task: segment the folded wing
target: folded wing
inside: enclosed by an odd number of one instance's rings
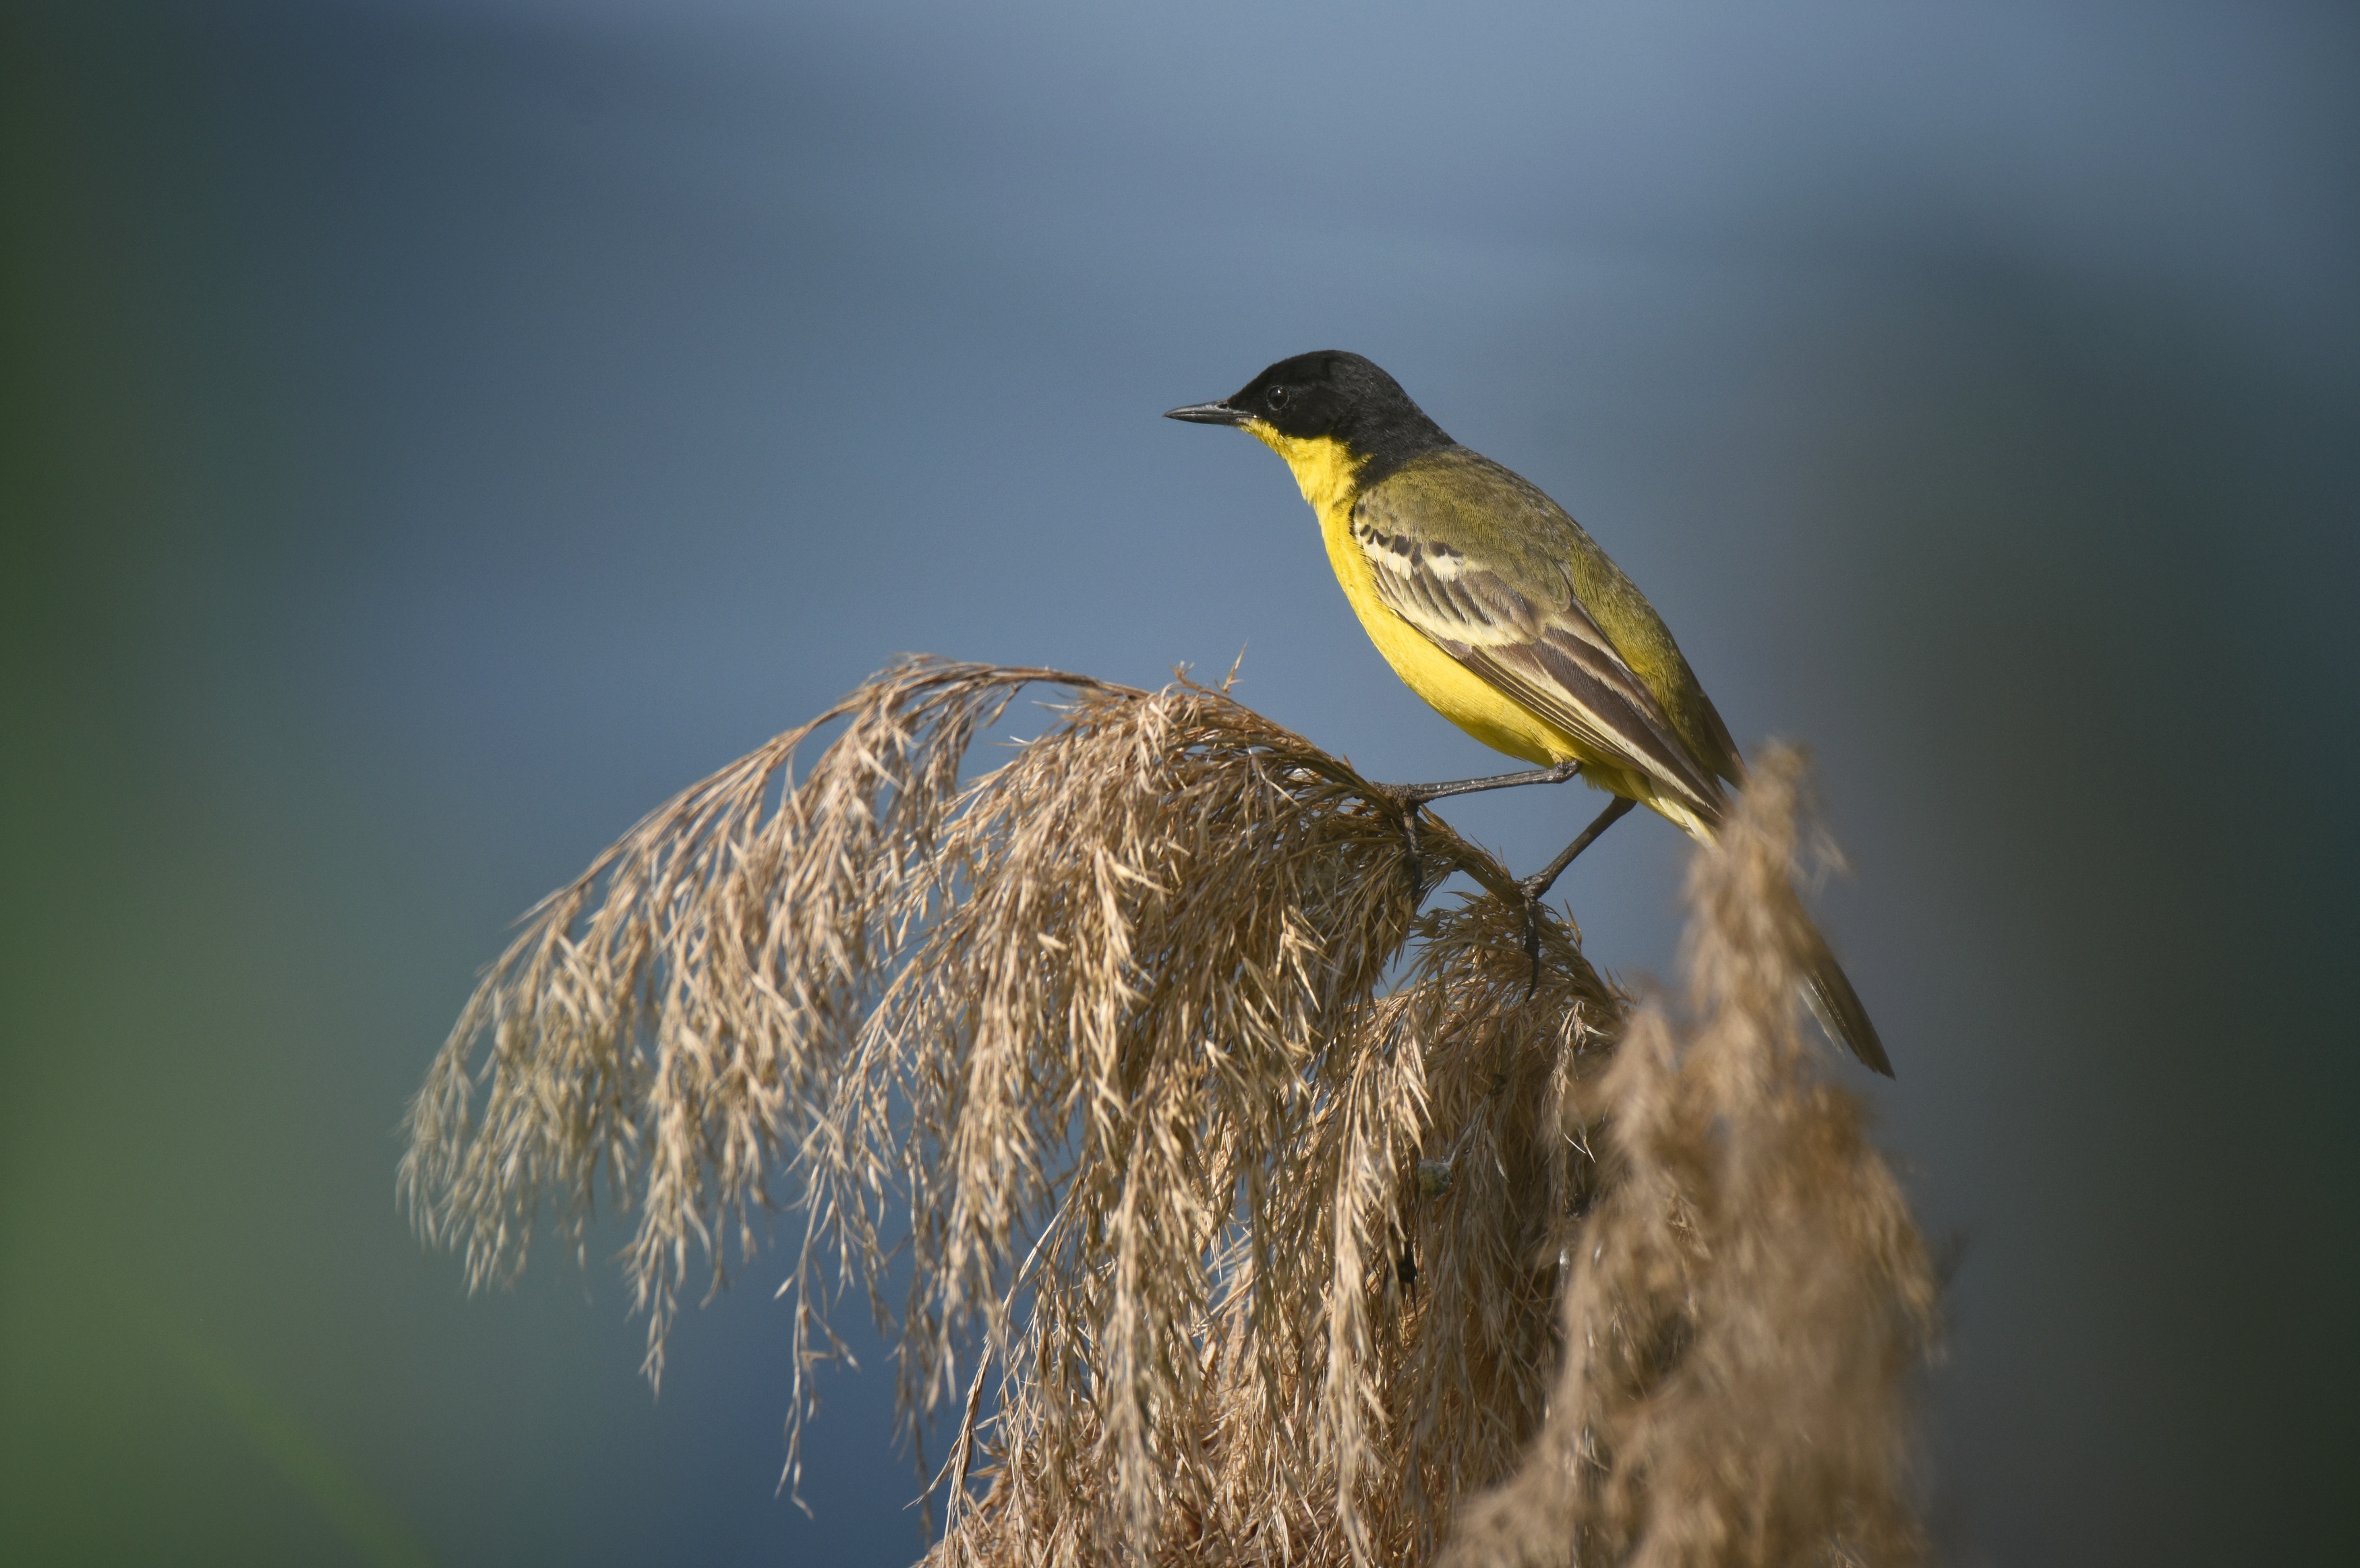
[[[1436,485],[1390,481],[1363,494],[1353,513],[1354,538],[1372,565],[1379,598],[1435,645],[1497,690],[1595,753],[1591,759],[1649,778],[1707,823],[1719,821],[1724,803],[1720,781],[1692,756],[1655,697],[1595,622],[1576,593],[1568,567],[1533,551],[1530,539],[1487,541],[1482,522],[1437,495]]]

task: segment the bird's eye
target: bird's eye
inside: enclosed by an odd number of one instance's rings
[[[1287,399],[1287,388],[1283,386],[1276,386],[1269,389],[1266,395],[1266,403],[1273,409],[1284,407]]]

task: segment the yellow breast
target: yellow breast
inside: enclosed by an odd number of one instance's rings
[[[1328,437],[1307,440],[1285,436],[1258,423],[1247,427],[1287,461],[1306,499],[1318,517],[1330,563],[1365,631],[1400,678],[1439,713],[1484,744],[1511,756],[1543,765],[1584,756],[1587,748],[1520,706],[1458,662],[1386,605],[1377,593],[1373,566],[1352,534],[1350,520],[1359,488],[1355,477],[1359,465],[1343,443]]]

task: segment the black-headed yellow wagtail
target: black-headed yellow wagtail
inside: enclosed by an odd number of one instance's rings
[[[1284,457],[1319,521],[1330,562],[1363,626],[1401,679],[1444,715],[1494,749],[1543,766],[1536,771],[1398,789],[1413,822],[1422,801],[1472,790],[1581,777],[1617,799],[1552,865],[1522,884],[1535,901],[1579,853],[1634,804],[1644,803],[1708,843],[1726,811],[1725,786],[1742,783],[1744,766],[1729,732],[1653,606],[1579,524],[1529,481],[1452,441],[1381,368],[1358,354],[1327,350],[1279,361],[1225,400],[1170,409],[1169,419],[1242,427]],[[1842,970],[1814,931],[1809,997],[1831,1033],[1874,1071],[1892,1074],[1881,1040]]]

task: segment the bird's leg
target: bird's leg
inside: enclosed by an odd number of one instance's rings
[[[1421,899],[1424,889],[1423,869],[1419,851],[1419,813],[1426,802],[1445,797],[1533,784],[1563,782],[1575,777],[1581,769],[1580,762],[1568,759],[1549,767],[1519,772],[1423,785],[1373,786],[1403,811],[1407,865],[1411,875],[1413,906]]]
[[[1568,759],[1548,767],[1506,774],[1419,785],[1381,785],[1375,787],[1405,807],[1451,796],[1533,784],[1565,782],[1581,771],[1582,763]]]
[[[1618,796],[1556,858],[1540,871],[1520,881],[1518,886],[1528,902],[1535,902],[1544,896],[1572,862],[1618,820],[1634,808],[1637,802],[1630,798]]]
[[[1619,819],[1634,808],[1637,801],[1619,795],[1545,868],[1516,884],[1524,899],[1525,949],[1531,964],[1527,999],[1536,993],[1539,975],[1539,901],[1573,861]]]

